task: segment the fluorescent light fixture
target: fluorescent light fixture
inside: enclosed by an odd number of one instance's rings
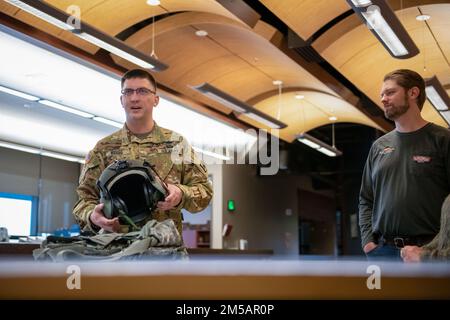
[[[82,158],[55,152],[42,149],[36,148],[31,147],[17,144],[3,141],[0,141],[0,147],[2,147],[16,150],[34,154],[40,154],[40,155],[59,159],[67,161],[74,162],[84,163],[84,159]]]
[[[320,147],[320,145],[305,138],[298,138],[299,141],[308,146],[314,149],[319,149]]]
[[[326,148],[322,147],[320,147],[320,148],[316,150],[320,152],[321,152],[328,156],[333,157],[337,156],[337,155],[336,151],[332,151]]]
[[[352,0],[353,4],[358,7],[364,7],[368,6],[372,4],[371,0]]]
[[[101,117],[96,116],[92,118],[93,120],[109,125],[119,128],[122,128],[123,126],[124,125],[118,122],[114,121]]]
[[[151,69],[154,71],[161,71],[169,68],[166,64],[129,46],[124,42],[101,31],[79,20],[79,29],[76,29],[71,25],[66,22],[74,19],[65,12],[42,1],[30,0],[6,0],[11,4],[21,9],[28,11],[36,16],[65,30],[69,30],[74,34],[83,39],[122,58],[131,62],[141,67]]]
[[[396,15],[385,0],[373,0],[369,1],[347,0],[348,3],[364,23],[366,23],[371,31],[394,58],[403,59],[412,57],[418,54],[419,50],[405,29]]]
[[[194,147],[191,148],[197,152],[222,160],[230,160],[230,157],[220,154],[210,151],[209,151],[196,147],[192,146]]]
[[[95,115],[85,112],[69,107],[56,103],[55,102],[43,99],[41,100],[38,101],[38,102],[45,105],[59,110],[67,112],[86,118],[91,118]]]
[[[429,100],[432,105],[446,122],[450,125],[450,118],[449,120],[450,112],[450,100],[449,96],[444,88],[436,76],[434,76],[425,80],[425,87],[427,99]]]
[[[0,86],[0,91],[22,98],[33,101],[37,101],[41,98],[28,94],[15,90],[2,86]]]
[[[450,112],[448,109],[447,111],[441,112],[440,113],[442,117],[446,120],[447,124],[449,124],[450,126]]]
[[[12,149],[29,153],[38,154],[40,153],[40,150],[35,148],[30,147],[16,144],[2,141],[0,141],[0,147],[2,147]]]
[[[95,116],[92,114],[85,112],[51,101],[37,97],[21,92],[4,87],[0,85],[0,91],[13,95],[24,98],[29,100],[36,101],[44,105],[66,112],[71,113],[84,118],[90,118],[96,121],[109,125],[119,128],[123,128],[123,124],[118,122],[101,117]]]
[[[211,98],[224,105],[239,113],[246,113],[246,106],[242,102],[230,95],[222,91],[207,83],[202,84],[197,86],[193,86],[192,88]]]
[[[267,119],[265,115],[259,115],[254,113],[248,112],[250,113],[245,113],[244,115],[252,119],[269,127],[274,129],[278,129],[281,128],[280,124],[274,123],[273,118],[272,120],[268,119]]]
[[[450,109],[450,99],[446,91],[436,76],[425,80],[426,88],[425,87],[427,97],[431,104],[439,111],[444,111]]]
[[[266,114],[265,114],[249,105],[222,91],[219,89],[207,83],[196,86],[191,87],[204,95],[213,99],[230,108],[234,111],[244,115],[270,127],[271,128],[279,128],[277,129],[285,128],[287,125],[280,121]]]
[[[23,1],[13,0],[4,0],[7,2],[27,12],[60,28],[66,30],[72,30],[75,28],[71,25],[64,22],[69,20],[67,19],[63,19],[64,17],[58,9],[54,8],[46,5],[41,2],[43,1],[27,1],[21,0]]]
[[[334,147],[333,147],[314,137],[306,133],[301,134],[297,136],[298,141],[299,141],[320,152],[325,154],[325,155],[333,157],[342,155],[342,152]]]
[[[80,33],[73,33],[83,39],[114,54],[139,66],[143,68],[149,69],[153,69],[154,65],[123,50],[115,46],[104,41],[89,34],[84,32]]]
[[[426,94],[428,99],[435,108],[439,111],[443,111],[448,109],[447,105],[433,86],[427,86],[426,89]]]
[[[62,154],[48,151],[43,151],[42,150],[41,155],[58,159],[73,162],[79,162],[83,160],[83,159],[76,157]]]
[[[379,10],[368,11],[361,13],[369,25],[371,29],[375,31],[381,39],[382,42],[387,46],[394,56],[403,56],[408,54],[408,51],[394,32],[389,26],[381,14]]]

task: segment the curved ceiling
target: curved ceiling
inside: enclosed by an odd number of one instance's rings
[[[274,90],[273,80],[283,80],[283,88],[305,88],[326,93],[314,109],[333,104],[337,94],[288,57],[262,35],[249,28],[230,19],[208,13],[186,12],[170,16],[155,23],[155,46],[157,56],[171,67],[166,71],[156,74],[157,81],[221,111],[229,114],[232,110],[211,99],[204,96],[190,87],[206,82],[243,101],[248,101],[257,96]],[[152,24],[134,34],[126,40],[128,44],[142,51],[149,51],[152,47]],[[294,140],[295,135],[303,131],[303,123],[279,118],[290,127],[280,130],[280,137],[288,142]],[[347,113],[353,113],[352,122],[363,124],[379,128],[376,124],[350,104],[346,103],[337,108]],[[305,128],[312,129],[327,122],[314,121],[311,116]],[[238,118],[257,127],[266,127],[244,116]],[[132,66],[127,61],[116,57],[115,62],[128,68]],[[209,34],[205,37],[195,36],[195,30],[205,30]],[[275,118],[277,114],[271,110],[261,110]],[[282,109],[295,110],[287,101]],[[261,29],[264,24],[261,20],[255,29]],[[260,104],[253,105],[260,110]],[[180,48],[180,38],[182,43]]]
[[[290,141],[294,140],[298,134],[309,131],[313,129],[333,122],[337,123],[346,122],[363,124],[369,126],[373,126],[372,121],[364,116],[360,111],[354,109],[350,104],[339,97],[316,91],[304,90],[296,90],[278,95],[274,95],[255,104],[255,107],[275,118],[279,111],[280,114],[280,120],[288,125],[288,127],[280,131],[280,134],[285,140]],[[338,120],[330,120],[330,117],[336,117]],[[295,97],[300,95],[302,99]]]
[[[362,112],[356,101],[341,93],[319,72],[313,72],[309,65],[301,64],[279,48],[285,36],[270,23],[270,19],[264,18],[252,24],[240,19],[217,0],[161,0],[161,6],[149,7],[144,0],[49,0],[45,2],[64,10],[71,5],[79,6],[82,20],[112,36],[128,34],[125,43],[147,54],[151,53],[153,42],[157,58],[169,65],[168,69],[155,74],[158,81],[172,91],[235,119],[228,107],[197,92],[192,87],[206,82],[271,116],[277,118],[281,100],[280,120],[289,126],[279,131],[281,138],[291,142],[297,134],[330,123],[329,114],[336,116],[339,122],[351,122],[382,129],[369,112]],[[434,37],[415,18],[419,8],[412,5],[396,13],[423,53],[411,59],[399,60],[391,58],[380,43],[355,16],[345,0],[332,1],[324,0],[261,0],[260,3],[304,40],[310,39],[312,47],[330,64],[374,102],[378,103],[379,89],[384,74],[397,68],[406,67],[418,71],[426,77],[436,74],[444,86],[450,84],[450,74],[448,62],[450,55],[450,39],[448,35],[450,10],[450,4],[433,4],[419,7],[425,12],[432,15],[429,25]],[[2,1],[0,5],[1,11],[36,28],[44,31],[93,55],[99,52],[98,48]],[[426,119],[445,126],[445,123],[427,102],[422,113]],[[134,68],[132,64],[111,54],[116,65],[125,68]],[[273,83],[274,79],[283,81],[281,99]],[[239,119],[252,126],[265,127],[241,115]],[[199,37],[194,34],[198,30],[208,31],[208,36]],[[305,99],[300,101],[294,98],[296,92],[304,93]],[[423,61],[427,62],[427,72],[423,72]],[[157,21],[152,26],[151,19],[154,15]]]
[[[277,0],[260,0],[267,8],[273,12],[290,28],[295,31],[298,35],[304,39],[308,39],[316,32],[333,19],[350,9],[345,0],[333,0],[332,2],[329,0],[305,0],[301,1],[291,0],[285,0],[281,1]]]
[[[418,7],[414,7],[401,10],[396,13],[405,28],[416,43],[420,51],[418,55],[409,59],[401,60],[392,58],[380,43],[370,32],[365,25],[360,25],[336,39],[326,48],[322,50],[321,54],[351,81],[375,101],[379,102],[379,94],[383,76],[390,71],[401,68],[405,68],[414,70],[426,78],[436,75],[442,84],[450,84],[450,38],[448,34],[450,27],[450,4],[435,4]],[[427,101],[422,112],[425,119],[445,126],[445,122]],[[427,21],[429,28],[423,22],[416,20],[416,16],[422,13],[430,14],[431,19]],[[366,81],[369,74],[372,81]],[[354,39],[361,39],[355,43]]]

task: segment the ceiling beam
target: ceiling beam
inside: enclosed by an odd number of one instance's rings
[[[284,37],[276,46],[284,53],[297,63],[308,72],[317,78],[332,90],[372,120],[384,130],[389,131],[393,130],[394,126],[391,122],[386,119],[381,109],[377,107],[375,103],[362,92],[328,63],[324,61],[317,63],[313,63],[309,62],[289,46],[286,38]],[[312,46],[310,50],[314,50]]]
[[[215,0],[219,3],[226,9],[237,17],[243,22],[247,24],[250,28],[254,27],[261,17],[259,13],[257,12],[242,0]]]

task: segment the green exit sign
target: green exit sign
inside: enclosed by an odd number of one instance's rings
[[[228,200],[228,211],[235,211],[235,204],[234,200]]]

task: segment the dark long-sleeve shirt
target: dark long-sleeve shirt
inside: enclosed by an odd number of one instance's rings
[[[439,232],[440,222],[441,206],[445,198],[450,192],[450,130],[430,123],[418,130],[410,133],[401,133],[394,130],[379,138],[372,146],[364,169],[360,193],[359,210],[359,222],[362,238],[362,246],[375,239],[374,234],[389,236],[414,236],[435,235]]]

